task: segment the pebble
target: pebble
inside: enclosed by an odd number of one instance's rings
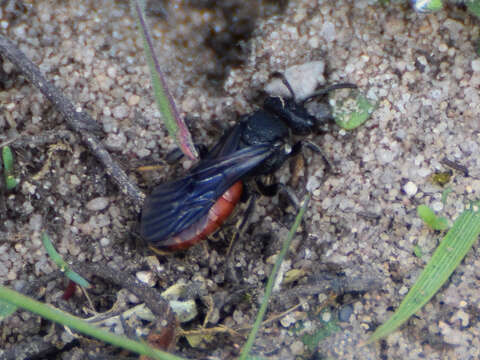
[[[314,92],[318,85],[325,82],[325,79],[323,75],[325,67],[325,63],[322,61],[314,61],[303,64],[292,66],[287,69],[284,74],[289,83],[290,84],[297,99],[304,99]],[[270,94],[279,96],[290,97],[290,93],[280,78],[275,78],[265,86],[265,91]]]
[[[33,231],[38,231],[41,229],[42,225],[42,216],[39,214],[36,214],[32,215],[29,222],[30,230]]]
[[[136,273],[136,276],[139,281],[151,287],[155,286],[155,284],[156,282],[154,273],[151,271],[140,271]]]
[[[118,119],[126,118],[129,114],[129,108],[125,104],[121,104],[123,105],[116,106],[112,111],[113,116]]]
[[[322,320],[325,322],[327,322],[331,321],[332,316],[330,312],[324,312],[322,315]]]
[[[344,322],[349,322],[349,321],[354,309],[352,304],[347,304],[341,308],[338,315],[339,321]]]
[[[442,202],[440,201],[434,201],[431,205],[432,210],[436,212],[438,212],[444,209],[442,208],[444,207]]]
[[[131,95],[128,99],[128,104],[129,106],[133,106],[138,105],[139,101],[140,101],[140,97],[139,96],[134,94],[135,95]]]
[[[71,185],[76,186],[80,185],[81,183],[81,182],[77,175],[73,174],[72,176],[71,174],[70,181]]]
[[[413,196],[417,193],[418,189],[417,185],[414,183],[410,181],[406,183],[403,188],[406,194],[411,197],[412,196]]]
[[[304,352],[304,345],[302,341],[298,340],[295,340],[290,347],[290,349],[293,355],[302,355]]]
[[[100,239],[100,245],[103,247],[105,247],[109,245],[110,243],[110,239],[106,237],[104,237]]]
[[[476,72],[480,72],[480,59],[475,59],[474,61],[473,59],[471,63],[472,69],[475,73]]]
[[[86,208],[91,211],[99,211],[103,210],[108,207],[109,201],[109,199],[105,197],[99,197],[91,200],[86,204]]]
[[[465,333],[458,329],[451,326],[445,322],[441,321],[439,323],[439,327],[444,340],[447,344],[456,345],[461,345],[465,346],[467,345],[469,341],[469,337]]]
[[[295,314],[289,313],[280,320],[280,324],[284,327],[287,328],[289,327],[296,322],[296,319],[294,315]]]
[[[105,147],[106,145],[109,149],[117,151],[124,149],[124,148],[126,144],[126,137],[123,132],[118,134],[109,134],[106,139],[105,142]]]
[[[461,322],[461,326],[465,327],[469,325],[469,316],[471,316],[462,309],[461,309],[455,313],[452,317],[453,322],[454,321],[458,319]]]

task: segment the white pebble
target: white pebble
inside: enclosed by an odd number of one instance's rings
[[[329,322],[331,319],[331,313],[329,312],[324,312],[322,315],[322,320],[325,322]]]
[[[281,318],[280,322],[283,327],[287,328],[289,327],[296,322],[296,320],[295,316],[291,313],[288,314],[282,318]]]
[[[443,210],[443,203],[440,201],[436,201],[431,204],[431,206],[432,210],[436,212],[438,212],[442,210]]]
[[[105,247],[109,245],[110,243],[110,239],[106,237],[104,237],[100,239],[100,245],[103,247]]]
[[[473,59],[471,63],[472,69],[475,73],[476,72],[480,72],[480,59],[475,59],[474,61]]]
[[[136,273],[136,276],[139,281],[151,287],[155,286],[156,281],[153,272],[149,271],[140,271]]]
[[[314,61],[303,64],[292,66],[285,70],[284,74],[289,83],[292,87],[294,93],[297,100],[300,100],[305,98],[312,94],[319,85],[325,82],[324,74],[325,64],[323,61]],[[265,91],[271,95],[276,96],[290,97],[290,93],[287,88],[279,78],[275,78],[265,86]]]
[[[414,196],[417,192],[418,188],[416,184],[410,181],[405,184],[403,190],[404,188],[405,193],[409,196]]]
[[[87,209],[93,211],[99,211],[103,210],[107,207],[109,203],[109,199],[105,197],[100,197],[90,200],[86,205]]]

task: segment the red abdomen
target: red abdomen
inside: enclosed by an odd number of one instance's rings
[[[232,212],[235,206],[240,199],[243,189],[243,185],[241,181],[239,181],[234,184],[216,201],[207,214],[200,220],[181,232],[161,243],[163,248],[170,250],[183,250],[195,244],[214,232],[215,230],[219,228]]]

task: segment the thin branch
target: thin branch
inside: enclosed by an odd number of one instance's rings
[[[19,68],[23,75],[49,99],[55,106],[59,112],[63,114],[69,127],[74,131],[79,133],[83,141],[90,150],[104,166],[106,171],[118,185],[122,192],[131,198],[137,208],[140,208],[143,203],[144,195],[136,185],[130,181],[127,175],[112,158],[99,139],[88,131],[100,129],[98,123],[85,112],[77,111],[73,105],[61,92],[58,88],[48,81],[41,73],[38,67],[34,64],[8,39],[0,34],[0,54]]]
[[[117,271],[107,266],[97,263],[75,263],[70,265],[74,271],[79,273],[84,277],[97,276],[117,285],[125,288],[134,294],[138,298],[145,303],[148,308],[156,315],[158,316],[158,320],[165,319],[169,325],[172,322],[176,321],[175,315],[171,309],[168,303],[155,289],[151,288],[146,285],[139,282],[133,277],[128,275],[121,271]]]

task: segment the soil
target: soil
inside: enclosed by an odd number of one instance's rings
[[[264,88],[272,73],[314,61],[324,61],[326,83],[353,82],[377,107],[367,123],[352,132],[331,125],[323,135],[310,136],[335,168],[330,172],[322,158],[306,148],[303,165],[294,160],[275,174],[277,180],[290,186],[300,199],[308,187],[314,195],[281,272],[264,325],[258,335],[252,353],[267,359],[440,359],[476,358],[480,357],[478,269],[476,244],[442,290],[402,328],[378,343],[360,347],[378,325],[386,321],[418,276],[442,235],[429,230],[415,213],[418,205],[425,204],[449,219],[455,219],[469,201],[479,198],[480,64],[476,48],[479,35],[478,20],[460,6],[452,6],[433,14],[415,13],[408,2],[344,1],[229,1],[186,1],[148,2],[147,12],[160,62],[177,105],[188,124],[196,142],[211,146],[240,116],[261,107]],[[0,188],[0,283],[85,319],[114,309],[117,314],[146,301],[125,282],[133,277],[158,291],[181,288],[180,301],[193,300],[197,315],[177,328],[178,340],[169,344],[172,352],[188,358],[230,359],[238,356],[259,307],[265,284],[297,211],[284,195],[259,198],[244,232],[235,240],[235,225],[246,209],[245,203],[219,233],[182,253],[170,255],[155,255],[138,236],[138,207],[116,187],[102,165],[44,96],[24,78],[16,66],[0,56],[0,145],[9,141],[15,156],[14,172],[20,184],[12,191]],[[167,133],[154,101],[141,41],[127,1],[62,1],[38,0],[34,2],[2,1],[0,9],[0,33],[14,42],[73,103],[75,107],[89,113],[101,127],[99,137],[116,162],[146,194],[157,184],[184,173],[193,163],[186,158],[167,166],[167,155],[177,147]],[[128,358],[135,356],[81,336],[20,309],[1,323],[0,359],[14,358],[12,351],[36,345],[34,359]],[[87,297],[78,288],[69,300],[62,299],[68,282],[45,252],[40,236],[47,232],[58,252],[74,267],[91,264],[115,270],[116,278],[99,271],[88,279],[94,285]],[[102,325],[134,337],[143,336],[162,321],[132,320],[124,324],[118,318]],[[442,162],[445,158],[467,167],[469,174],[454,169],[449,183],[443,187],[431,179],[435,173],[453,170]],[[146,165],[159,165],[155,171],[138,171]],[[452,189],[444,203],[441,197],[446,188]],[[419,248],[424,256],[414,255]]]

